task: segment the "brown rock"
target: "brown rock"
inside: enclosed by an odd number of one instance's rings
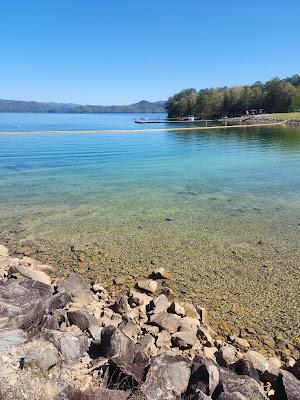
[[[176,314],[180,316],[185,316],[185,311],[184,307],[179,304],[178,302],[174,301],[173,301],[170,306],[169,310],[168,311],[172,313]]]
[[[1,245],[0,246],[0,256],[7,257],[9,256],[9,252],[7,248],[5,246]]]
[[[185,315],[188,317],[199,319],[200,317],[195,307],[190,303],[186,302],[184,302],[180,303],[182,307],[183,307],[185,311]]]
[[[239,349],[243,351],[247,351],[250,347],[250,346],[249,342],[245,339],[239,337],[235,337],[234,342],[235,346],[239,348]]]
[[[167,271],[164,268],[160,267],[162,268],[158,268],[153,271],[153,276],[157,279],[171,279],[171,273]]]
[[[137,287],[141,290],[150,293],[154,293],[157,291],[158,287],[158,286],[157,282],[153,280],[148,279],[146,280],[142,280],[137,282]]]
[[[164,349],[166,348],[170,348],[171,346],[171,336],[167,331],[163,330],[157,334],[157,338],[156,343],[157,347]]]

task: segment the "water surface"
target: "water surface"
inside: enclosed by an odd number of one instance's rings
[[[225,333],[227,327],[236,332],[250,325],[257,331],[250,339],[255,347],[260,342],[269,353],[274,344],[273,337],[279,331],[292,342],[299,332],[297,327],[299,271],[300,197],[300,129],[277,126],[193,132],[140,132],[93,134],[67,134],[0,135],[0,240],[8,242],[12,249],[54,263],[60,270],[74,268],[85,272],[88,276],[105,280],[110,283],[113,277],[124,273],[135,278],[145,276],[157,265],[172,271],[174,279],[168,284],[181,296],[209,308],[214,327]],[[71,115],[40,114],[0,114],[0,131],[28,130],[135,129],[134,118],[141,115],[131,114]]]

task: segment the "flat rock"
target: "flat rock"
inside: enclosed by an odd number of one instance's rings
[[[0,329],[0,350],[11,347],[15,347],[21,345],[27,341],[27,334],[21,329]]]
[[[141,390],[148,400],[176,400],[180,398],[182,394],[186,392],[191,374],[188,361],[185,357],[180,356],[170,355],[165,353],[153,359],[146,377],[146,381],[141,385]]]
[[[169,307],[169,302],[167,298],[164,294],[160,294],[160,295],[154,298],[152,302],[153,309],[155,313],[166,312],[168,312],[167,311]],[[151,304],[150,305],[151,307]]]
[[[102,341],[101,340],[101,335],[103,328],[98,326],[90,326],[88,329],[88,331],[92,339],[98,342]]]
[[[50,286],[52,281],[50,277],[46,272],[38,270],[33,269],[29,267],[22,265],[17,265],[19,266],[14,266],[10,267],[9,272],[9,276],[14,274],[17,273],[27,278],[31,279],[35,281],[38,281],[45,284]]]
[[[184,317],[179,319],[179,330],[182,331],[190,331],[194,333],[196,335],[200,326],[199,327],[199,322],[197,319],[189,317]]]

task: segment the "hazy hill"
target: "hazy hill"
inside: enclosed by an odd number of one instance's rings
[[[26,112],[39,113],[43,112],[50,113],[97,113],[120,112],[134,112],[138,113],[147,112],[165,112],[165,101],[150,102],[145,100],[140,101],[140,102],[128,105],[114,105],[110,106],[92,105],[82,105],[70,103],[41,102],[29,101],[4,100],[0,99],[0,112]]]

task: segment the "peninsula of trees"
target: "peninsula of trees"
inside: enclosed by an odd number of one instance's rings
[[[274,78],[265,83],[257,82],[251,85],[240,86],[236,87],[227,87],[202,89],[198,91],[194,89],[185,89],[169,98],[166,104],[166,109],[169,118],[180,117],[184,117],[188,115],[193,115],[199,118],[216,118],[224,116],[232,117],[243,115],[248,111],[261,109],[268,113],[292,112],[300,109],[300,75],[293,75],[292,77],[284,79]]]

